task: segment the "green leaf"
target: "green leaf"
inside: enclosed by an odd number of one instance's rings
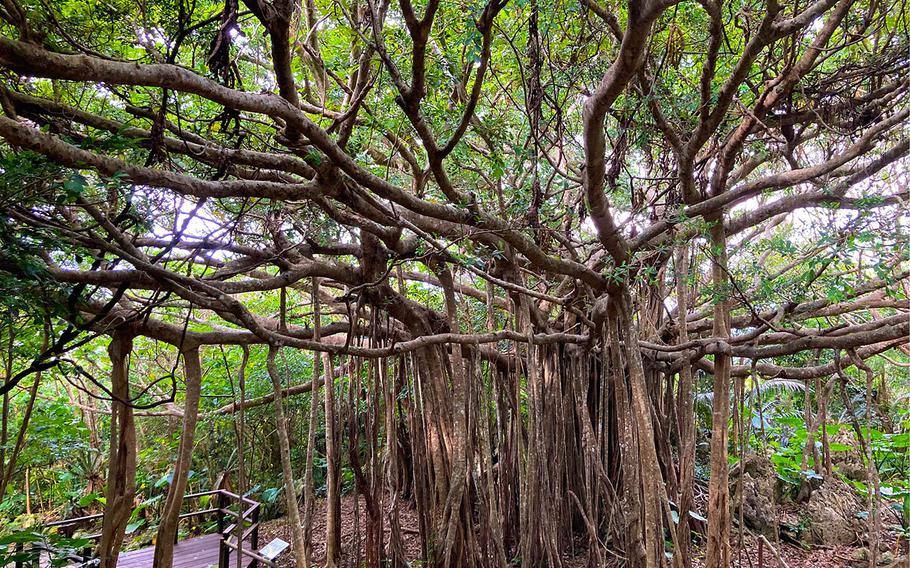
[[[77,503],[79,507],[87,507],[98,500],[99,496],[97,493],[93,492],[86,495],[79,499]]]
[[[87,179],[80,174],[74,173],[64,182],[63,187],[70,200],[74,200],[80,196],[84,191],[88,183]]]
[[[34,531],[18,531],[2,537],[0,537],[0,545],[4,545],[18,543],[26,543],[41,542],[46,539],[42,533]]]
[[[268,488],[263,491],[261,495],[261,500],[265,503],[274,503],[281,490],[281,488],[274,487],[276,488]]]

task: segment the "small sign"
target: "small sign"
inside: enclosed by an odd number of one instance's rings
[[[269,560],[273,560],[279,556],[283,552],[290,547],[289,543],[279,538],[275,538],[264,547],[259,550],[260,555]]]

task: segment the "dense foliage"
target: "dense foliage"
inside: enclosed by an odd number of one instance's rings
[[[710,568],[732,565],[732,531],[766,531],[744,511],[742,482],[754,459],[770,460],[784,496],[801,505],[845,483],[863,504],[864,534],[875,564],[884,530],[910,531],[910,260],[907,234],[910,13],[902,1],[836,0],[459,1],[417,0],[3,0],[0,4],[0,348],[4,376],[0,464],[0,551],[25,555],[18,543],[49,539],[62,558],[90,545],[41,527],[51,520],[104,511],[95,552],[103,566],[116,566],[119,551],[157,543],[155,566],[170,566],[174,536],[213,530],[209,519],[179,523],[183,495],[226,484],[261,501],[266,517],[286,517],[297,566],[344,562],[340,532],[342,495],[363,499],[365,565],[558,566],[570,555],[596,566],[621,558],[628,566],[691,566],[696,542]],[[415,511],[420,553],[405,551],[399,527],[402,510]],[[325,517],[324,558],[314,554],[314,516]]]

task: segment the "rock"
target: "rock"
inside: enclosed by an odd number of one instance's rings
[[[868,563],[869,552],[867,548],[857,548],[852,551],[851,556],[851,560],[856,563],[865,562],[863,563]]]
[[[775,535],[777,491],[778,487],[776,472],[772,462],[766,456],[755,454],[749,454],[731,471],[731,500],[734,515],[738,517],[739,513],[738,505],[742,502],[742,514],[744,523],[751,529],[771,538]]]
[[[853,566],[868,566],[869,560],[869,549],[864,547],[862,548],[853,549],[850,559]],[[896,562],[895,556],[892,552],[885,550],[879,554],[877,561],[877,565],[886,567],[899,566],[899,562]]]
[[[849,486],[839,480],[829,479],[813,493],[809,500],[807,510],[809,518],[809,526],[808,537],[811,544],[830,545],[850,545],[861,539],[867,528],[867,521],[857,517],[857,513],[863,510],[862,502]]]
[[[831,451],[831,458],[832,464],[838,472],[847,478],[856,481],[865,481],[867,477],[867,473],[860,447],[852,430],[845,429],[841,431],[830,440],[831,444],[849,446],[850,449],[845,451]]]

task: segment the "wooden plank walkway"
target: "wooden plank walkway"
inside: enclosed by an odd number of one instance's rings
[[[220,535],[216,533],[181,541],[175,545],[173,561],[173,568],[202,568],[217,567],[219,559],[219,549]],[[121,553],[118,563],[118,568],[147,568],[152,566],[154,551],[154,546],[143,549]],[[244,556],[242,566],[245,568],[249,567],[252,560]],[[231,568],[236,567],[236,555],[232,553],[230,564]]]
[[[214,496],[214,501],[205,503],[209,508],[180,514],[179,519],[215,516],[219,532],[229,519],[236,523],[241,523],[245,526],[243,550],[245,553],[239,565],[236,552],[230,554],[229,568],[248,568],[256,562],[248,554],[256,551],[253,542],[258,543],[260,504],[247,497],[238,495],[224,489],[218,489],[186,495],[182,499],[188,500]],[[174,549],[173,560],[173,568],[218,568],[222,533],[211,534],[177,542]],[[152,567],[155,547],[149,547],[143,549],[121,553],[119,557],[118,568],[143,568]],[[100,513],[83,517],[52,522],[43,526],[47,529],[69,527],[77,527],[92,523],[96,524],[104,516]],[[275,566],[272,561],[259,556],[261,565]],[[233,531],[235,524],[224,530]],[[90,540],[96,540],[101,535],[94,535]]]

